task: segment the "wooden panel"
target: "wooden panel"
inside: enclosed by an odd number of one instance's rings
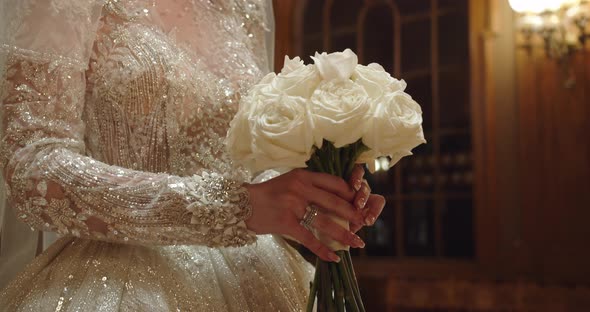
[[[538,111],[536,87],[536,74],[535,60],[540,50],[533,51],[522,49],[517,52],[517,69],[519,93],[518,101],[519,113],[519,160],[521,175],[520,185],[523,216],[522,231],[523,257],[516,259],[523,273],[533,274],[540,271],[539,263],[534,257],[536,246],[540,245],[538,241],[541,237],[536,234],[539,225],[539,215],[537,209],[540,205],[541,196],[537,196],[540,190],[536,175],[536,170],[541,160],[535,148],[540,145],[538,138]]]
[[[275,19],[275,71],[280,71],[283,65],[285,54],[293,57],[295,56],[294,45],[295,39],[294,23],[296,15],[293,13],[296,8],[296,0],[273,0],[274,13]]]
[[[590,287],[568,287],[557,285],[544,285],[521,281],[517,282],[498,282],[487,280],[480,280],[476,281],[457,278],[437,280],[407,279],[392,277],[386,282],[386,302],[380,307],[380,311],[541,311],[545,312],[564,311],[587,311],[590,306]]]
[[[519,52],[518,61],[520,124],[520,157],[524,244],[527,246],[527,259],[521,259],[523,268],[528,267],[527,272],[542,280],[565,282],[590,282],[590,269],[587,265],[590,261],[590,250],[588,246],[590,211],[590,146],[587,141],[590,131],[590,100],[587,93],[590,87],[588,80],[590,68],[589,52],[578,52],[572,58],[570,68],[576,79],[574,88],[565,88],[564,83],[569,75],[557,60],[547,58],[542,49],[536,47],[528,53]]]
[[[490,1],[469,1],[470,53],[471,89],[470,95],[473,138],[474,171],[475,175],[474,201],[477,208],[475,212],[476,251],[478,262],[484,267],[490,270],[499,271],[497,259],[498,251],[498,211],[495,204],[497,196],[495,188],[496,182],[495,145],[491,143],[495,142],[495,112],[491,110],[496,97],[493,91],[494,71],[493,39],[492,34],[493,25],[490,16],[497,11],[492,9]]]

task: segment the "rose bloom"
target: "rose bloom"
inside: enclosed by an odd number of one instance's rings
[[[360,85],[364,87],[370,97],[376,99],[384,95],[385,93],[389,93],[397,91],[404,91],[407,85],[404,80],[399,80],[394,78],[387,72],[384,69],[380,64],[372,63],[367,66],[361,65],[356,66],[354,73],[352,75],[351,79]]]
[[[362,138],[363,142],[370,150],[362,155],[358,162],[365,162],[372,166],[373,160],[380,156],[390,156],[392,159],[389,166],[392,166],[405,156],[412,155],[411,150],[420,144],[426,143],[422,128],[422,111],[420,106],[414,101],[410,95],[402,91],[395,92],[386,94],[377,102],[372,111],[371,121],[366,129]]]
[[[314,57],[312,58],[321,75],[323,80],[349,80],[358,63],[358,58],[356,54],[349,49],[347,49],[342,52],[336,52],[328,54],[324,52],[320,54],[316,52]]]
[[[243,100],[239,111],[231,123],[226,142],[230,153],[234,160],[248,168],[254,173],[273,168],[281,168],[286,169],[307,167],[305,163],[310,157],[313,145],[313,140],[311,120],[306,101],[303,97],[291,96],[275,88],[270,84],[255,86],[256,92],[251,92]]]
[[[363,134],[368,122],[369,113],[371,108],[371,102],[364,88],[350,80],[338,81],[340,80],[332,80],[328,81],[322,81],[311,97],[310,104],[310,110],[312,115],[316,145],[320,147],[323,138],[333,143],[338,148],[356,142]]]
[[[255,158],[253,172],[280,167],[289,168],[303,168],[307,166],[306,161],[310,158],[313,145],[313,138],[311,121],[306,101],[302,98],[282,94],[265,100],[252,115],[250,122],[253,140],[253,157]]]
[[[285,75],[286,75],[300,68],[305,66],[304,62],[299,58],[301,57],[296,57],[292,59],[291,60],[287,54],[284,59],[284,64],[282,69],[281,70],[280,74]]]
[[[265,97],[258,96],[261,89],[268,89],[271,81],[277,76],[273,73],[269,73],[245,96],[241,100],[239,110],[230,123],[229,129],[225,141],[228,152],[233,159],[246,167],[251,168],[253,165],[252,150],[253,138],[251,134],[250,122],[251,114],[255,111],[254,107],[260,104]]]
[[[285,59],[285,64],[280,74],[275,77],[271,83],[272,87],[280,91],[284,92],[288,95],[309,98],[315,89],[319,84],[321,80],[320,75],[315,65],[304,65],[302,61],[297,57],[291,60],[287,57]]]

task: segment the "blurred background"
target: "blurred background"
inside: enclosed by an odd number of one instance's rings
[[[281,69],[284,55],[304,57],[307,63],[315,51],[339,51],[350,48],[358,54],[360,63],[379,62],[396,78],[404,79],[408,84],[407,91],[422,105],[425,133],[428,143],[417,148],[414,155],[404,159],[389,170],[380,170],[368,176],[374,192],[387,196],[387,206],[378,224],[360,233],[367,243],[366,249],[355,251],[354,263],[368,311],[590,311],[590,35],[590,4],[586,1],[530,0],[275,0],[276,34],[276,68]],[[376,167],[387,167],[388,159],[380,159]]]

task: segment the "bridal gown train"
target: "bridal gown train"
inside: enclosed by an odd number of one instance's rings
[[[20,220],[35,228],[58,233],[63,237],[37,258],[0,293],[1,311],[303,311],[314,268],[281,238],[269,235],[257,236],[243,223],[252,211],[243,183],[250,180],[250,173],[233,166],[224,151],[223,139],[241,95],[269,69],[268,40],[273,25],[268,0],[0,0],[3,27],[0,33],[0,58],[6,63],[1,72],[2,144],[0,158],[4,172],[8,201]]]

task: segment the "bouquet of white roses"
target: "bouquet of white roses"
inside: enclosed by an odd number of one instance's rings
[[[360,65],[356,55],[349,49],[342,52],[316,54],[313,58],[315,64],[306,64],[297,57],[293,59],[286,57],[284,67],[278,75],[270,72],[242,98],[238,112],[231,123],[226,142],[230,153],[234,160],[255,172],[271,169],[281,169],[306,168],[313,171],[329,173],[347,179],[351,174],[355,163],[366,163],[372,171],[376,158],[384,156],[391,157],[390,165],[394,165],[401,158],[411,154],[412,149],[425,141],[422,129],[422,112],[420,106],[405,92],[406,82],[391,77],[379,64]],[[311,229],[322,242],[335,250],[342,260],[338,263],[325,262],[318,259],[316,266],[316,274],[311,289],[308,307],[310,312],[317,294],[319,310],[364,311],[348,248],[317,233]],[[334,220],[348,229],[348,223],[334,215]]]

